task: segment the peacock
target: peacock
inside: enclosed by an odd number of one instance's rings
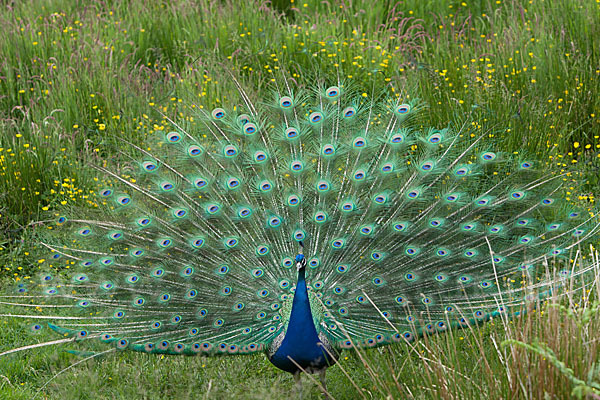
[[[497,150],[501,129],[481,123],[471,114],[438,128],[427,126],[427,106],[404,91],[372,90],[369,96],[352,80],[316,81],[303,84],[289,78],[273,79],[269,91],[256,95],[237,79],[231,78],[239,97],[228,106],[213,108],[189,101],[161,113],[162,123],[143,145],[120,139],[129,157],[119,168],[96,164],[100,186],[89,199],[90,209],[64,208],[38,230],[43,256],[34,262],[44,266],[42,275],[28,283],[19,282],[15,294],[2,297],[15,311],[2,317],[35,319],[32,332],[47,326],[64,338],[5,351],[0,356],[25,349],[71,342],[101,341],[111,348],[155,354],[221,356],[263,352],[274,366],[299,378],[301,373],[319,373],[324,385],[325,370],[336,363],[342,350],[375,347],[478,324],[491,318],[512,315],[524,304],[545,297],[564,281],[587,271],[573,268],[569,261],[580,244],[598,233],[599,223],[591,209],[578,209],[566,196],[574,171],[548,169],[546,164],[524,153]],[[42,313],[25,312],[33,307],[42,307]]]

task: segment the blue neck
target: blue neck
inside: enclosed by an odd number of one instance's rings
[[[305,277],[305,268],[301,268],[298,273],[298,279],[294,296],[291,314],[286,336],[298,340],[302,343],[308,343],[313,344],[318,342],[318,336],[315,327],[310,305]]]
[[[299,269],[298,275],[298,279],[288,326],[283,340],[280,346],[270,360],[275,366],[286,371],[294,373],[298,371],[298,367],[287,357],[291,357],[298,364],[305,369],[309,367],[316,368],[323,368],[333,363],[322,346],[315,327],[311,310],[305,278],[305,267]]]

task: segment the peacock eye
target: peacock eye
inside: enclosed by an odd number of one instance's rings
[[[280,107],[284,109],[288,109],[293,107],[293,100],[291,97],[287,96],[282,96],[279,102]]]
[[[316,124],[322,122],[324,115],[320,112],[314,112],[309,115],[309,120],[312,124]]]
[[[401,104],[396,108],[396,112],[398,115],[402,115],[407,114],[410,110],[410,105],[406,104]]]
[[[356,113],[356,108],[352,107],[346,107],[348,108],[344,109],[342,113],[344,117],[348,119],[353,117]]]
[[[334,99],[338,97],[340,93],[340,91],[339,87],[335,86],[331,87],[326,90],[326,96],[331,99]]]
[[[216,120],[220,120],[224,118],[225,116],[225,110],[224,110],[221,108],[217,108],[213,110],[211,114],[214,119]]]

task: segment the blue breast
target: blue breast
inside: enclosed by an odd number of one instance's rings
[[[327,352],[323,347],[316,330],[311,312],[307,289],[305,278],[305,268],[301,268],[299,271],[298,279],[288,326],[283,340],[280,346],[270,358],[270,361],[277,367],[288,372],[294,373],[300,370],[289,358],[291,358],[305,370],[322,369],[334,364],[335,360]]]

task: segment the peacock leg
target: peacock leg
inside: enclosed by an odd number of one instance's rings
[[[326,378],[326,368],[323,368],[323,369],[319,371],[319,376],[320,382],[324,391],[325,399],[329,399],[329,396],[327,391]]]
[[[302,386],[301,375],[301,371],[298,371],[294,373],[295,388],[294,389],[294,398],[299,399],[303,398],[302,397]]]

